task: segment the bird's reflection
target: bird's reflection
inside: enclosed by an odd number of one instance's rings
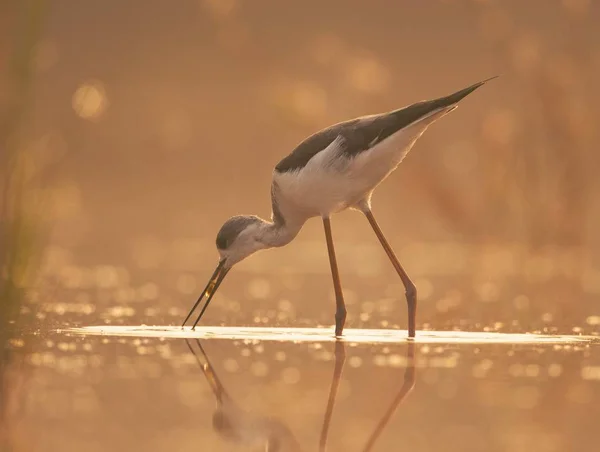
[[[371,435],[370,436],[363,450],[364,452],[371,451],[376,441],[387,425],[398,407],[409,393],[411,392],[415,384],[415,343],[409,342],[407,348],[407,366],[405,371],[403,384],[398,392],[392,400],[388,408],[380,419]]]
[[[400,389],[381,418],[379,420],[375,428],[369,437],[362,451],[366,452],[372,450],[375,443],[389,422],[391,418],[400,404],[414,387],[415,383],[415,343],[409,342],[407,346],[406,356],[407,362],[403,383]],[[328,437],[329,429],[338,388],[340,383],[345,360],[345,347],[342,341],[335,342],[335,359],[334,370],[326,409],[321,431],[319,447],[319,451],[325,451]]]
[[[289,428],[280,420],[243,410],[228,394],[217,375],[199,339],[195,340],[196,348],[190,340],[186,339],[187,345],[195,357],[216,399],[216,410],[213,416],[213,427],[218,434],[225,439],[247,447],[253,449],[257,447],[266,452],[277,452],[297,451],[301,450],[299,443]],[[402,386],[376,425],[365,445],[361,450],[365,452],[370,451],[400,404],[412,389],[415,383],[415,343],[408,343],[406,354],[407,362]],[[329,429],[345,361],[345,346],[343,341],[336,341],[334,351],[334,369],[324,417],[322,422],[319,446],[319,451],[325,451],[329,434]]]
[[[242,409],[233,400],[224,388],[199,340],[195,340],[199,354],[195,350],[190,340],[186,339],[187,344],[197,361],[216,399],[216,409],[213,415],[213,427],[218,434],[225,439],[251,448],[259,447],[266,452],[276,452],[299,451],[300,447],[296,439],[287,426],[277,419],[259,415]]]

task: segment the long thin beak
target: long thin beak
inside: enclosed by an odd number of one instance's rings
[[[216,398],[218,403],[222,403],[224,397],[229,397],[225,389],[221,383],[208,357],[201,344],[199,339],[196,339],[196,343],[203,357],[203,362],[194,350],[189,339],[186,338],[185,340],[189,349],[194,356],[202,371]]]
[[[182,324],[182,328],[183,328],[200,303],[204,296],[207,296],[207,300],[197,319],[193,325],[192,329],[194,329],[197,323],[198,323],[215,293],[229,270],[225,265],[225,259],[222,259],[217,266],[217,267],[207,284]]]

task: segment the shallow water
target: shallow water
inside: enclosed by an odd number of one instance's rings
[[[600,437],[596,424],[600,411],[600,346],[596,337],[446,331],[419,331],[415,341],[407,342],[405,330],[348,329],[344,341],[335,341],[329,328],[276,328],[198,327],[195,332],[167,326],[86,326],[36,335],[16,359],[21,380],[12,396],[24,403],[11,415],[13,430],[21,443],[36,451],[263,451],[267,450],[390,451],[531,451],[550,452],[593,450]]]
[[[40,291],[23,310],[24,324],[33,328],[17,340],[10,393],[9,430],[18,451],[216,451],[443,451],[554,452],[595,450],[600,437],[596,424],[600,413],[600,321],[591,298],[559,309],[547,297],[515,285],[494,297],[476,297],[454,277],[420,275],[422,292],[416,339],[407,341],[404,290],[390,274],[347,279],[348,320],[342,341],[333,338],[333,295],[326,260],[321,274],[257,274],[239,271],[225,284],[195,330],[179,327],[210,269],[196,277],[177,269],[143,270],[121,266],[51,266],[57,276],[57,289]]]
[[[600,342],[600,338],[589,335],[563,335],[523,334],[492,332],[434,331],[419,331],[414,339],[409,339],[406,331],[394,329],[345,329],[343,336],[336,338],[331,328],[280,328],[258,327],[206,327],[186,328],[167,326],[145,326],[103,325],[74,328],[68,328],[63,332],[84,335],[174,338],[221,339],[293,342],[332,342],[341,341],[355,343],[368,343],[373,344],[406,342],[451,344],[455,343],[474,344],[496,343],[515,344],[568,344]]]

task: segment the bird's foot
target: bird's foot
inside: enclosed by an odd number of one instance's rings
[[[335,336],[338,337],[342,336],[342,333],[344,328],[346,316],[346,309],[343,307],[339,307],[341,308],[338,308],[335,315],[336,325],[335,332]]]

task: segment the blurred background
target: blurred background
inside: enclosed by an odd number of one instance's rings
[[[418,328],[522,332],[597,333],[600,322],[600,228],[598,127],[600,90],[600,3],[589,0],[304,1],[300,2],[216,0],[70,2],[63,0],[11,0],[0,3],[0,264],[2,341],[24,348],[23,332],[102,323],[178,325],[216,265],[215,235],[224,220],[237,213],[270,216],[270,178],[273,167],[306,136],[334,122],[383,111],[448,94],[493,75],[502,75],[464,100],[458,110],[427,130],[398,169],[375,193],[372,209],[420,293]],[[289,246],[251,256],[232,272],[204,317],[208,325],[331,326],[335,307],[321,222],[312,219]],[[347,327],[406,328],[404,290],[364,217],[346,211],[331,220],[348,310]],[[4,352],[2,366],[9,362],[10,352]]]
[[[87,3],[28,1],[3,3],[2,77],[4,179],[19,187],[21,209],[27,209],[28,244],[40,256],[43,280],[70,289],[132,287],[136,292],[120,293],[117,304],[125,307],[150,298],[155,309],[186,309],[217,261],[214,239],[224,219],[239,212],[270,216],[270,179],[273,166],[308,135],[334,122],[445,95],[491,75],[503,74],[461,103],[460,109],[428,130],[399,169],[377,190],[373,208],[406,268],[420,284],[422,323],[466,316],[472,321],[518,320],[522,329],[541,328],[540,319],[571,329],[598,312],[597,297],[600,292],[599,227],[597,130],[600,58],[599,4],[583,0],[512,2],[477,1],[397,2],[302,2],[184,1],[169,6],[160,1]],[[307,296],[293,287],[312,276],[332,294],[321,222],[311,220],[290,247],[260,253],[240,265],[222,293],[242,302],[275,294],[292,298],[296,309],[323,309],[323,287]],[[339,214],[333,223],[346,289],[357,298],[394,297],[393,306],[403,305],[401,288],[366,221],[354,212]],[[250,308],[277,308],[273,301],[259,301]],[[108,302],[107,295],[91,304],[101,307]],[[348,320],[353,323],[360,313],[354,309]],[[271,273],[282,273],[291,279],[274,278]],[[4,250],[14,241],[5,235]]]

